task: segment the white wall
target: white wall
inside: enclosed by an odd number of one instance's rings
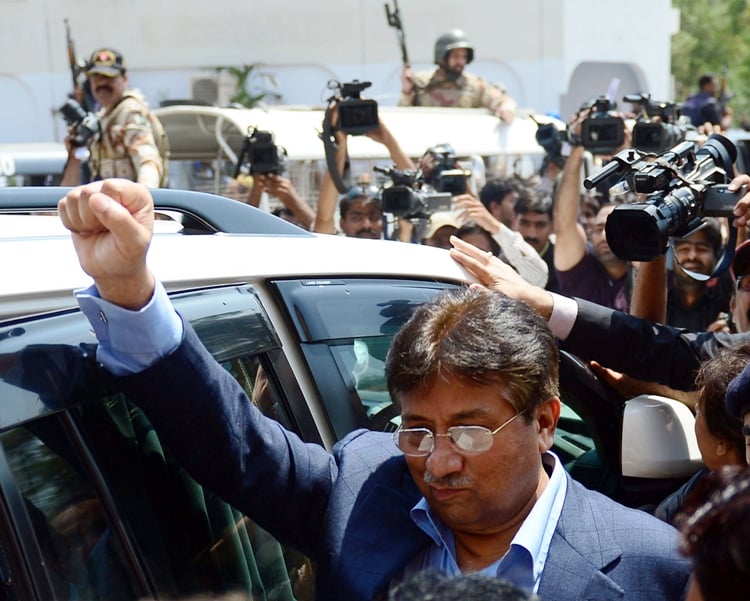
[[[79,57],[84,58],[94,49],[108,44],[122,51],[129,65],[131,84],[142,89],[153,106],[163,99],[189,97],[193,77],[211,75],[215,65],[263,63],[263,71],[275,76],[283,103],[320,105],[330,94],[325,85],[329,79],[373,81],[367,94],[385,104],[395,104],[400,84],[400,54],[394,30],[387,26],[383,0],[276,0],[43,0],[0,0],[0,98],[0,142],[61,140],[65,125],[54,113],[70,89],[63,20],[68,17]],[[415,68],[430,67],[436,36],[456,26],[465,29],[477,49],[472,70],[494,81],[503,82],[521,105],[543,112],[562,112],[592,95],[568,89],[570,77],[581,62],[598,62],[606,65],[583,81],[589,88],[604,94],[608,81],[606,63],[634,63],[644,86],[657,99],[670,98],[669,45],[674,22],[669,0],[632,0],[626,4],[604,0],[594,4],[583,0],[528,0],[522,4],[508,0],[401,0],[400,7],[411,61]],[[619,95],[636,91],[622,89]]]

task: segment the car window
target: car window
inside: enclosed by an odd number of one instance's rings
[[[418,307],[446,289],[455,288],[455,284],[414,280],[396,280],[368,278],[323,280],[279,280],[274,282],[284,302],[290,320],[293,324],[312,377],[317,387],[336,438],[340,439],[357,427],[381,431],[394,431],[400,423],[399,410],[390,397],[385,382],[384,361],[394,335]]]
[[[43,559],[43,565],[57,599],[132,599],[135,595],[123,558],[123,552],[112,532],[112,525],[99,495],[87,479],[76,452],[55,418],[47,418],[27,427],[16,428],[0,434],[0,440],[10,468],[17,481],[24,505]]]

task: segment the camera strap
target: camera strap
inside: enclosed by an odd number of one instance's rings
[[[327,167],[331,175],[333,182],[340,194],[346,194],[351,188],[350,164],[348,151],[345,159],[344,168],[341,174],[336,163],[336,153],[338,146],[335,140],[334,129],[331,122],[331,115],[333,108],[329,100],[329,104],[324,113],[324,117],[322,126],[323,130],[320,135],[321,140],[323,141]]]

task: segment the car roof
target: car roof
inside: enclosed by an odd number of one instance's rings
[[[148,256],[150,268],[170,291],[230,283],[285,277],[324,279],[365,276],[369,277],[408,278],[448,281],[469,281],[469,276],[449,256],[447,251],[415,244],[380,240],[363,240],[330,235],[226,234],[185,236],[176,234],[162,234],[154,236]],[[16,257],[11,261],[3,261],[0,272],[3,284],[0,288],[0,320],[12,319],[18,316],[43,313],[75,306],[73,290],[90,285],[91,279],[80,269],[69,234],[65,233],[55,236],[0,239],[0,254],[4,257]]]

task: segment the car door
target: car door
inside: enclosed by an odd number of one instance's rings
[[[78,311],[70,311],[0,326],[0,478],[0,573],[4,587],[0,599],[138,599],[149,596],[176,597],[208,592],[240,590],[267,600],[312,599],[314,568],[306,556],[285,547],[241,513],[195,482],[174,459],[135,401],[121,392],[117,382],[96,364],[94,342],[88,323]],[[254,404],[292,430],[312,429],[310,413],[287,377],[282,396],[280,378],[291,372],[272,326],[251,288],[241,285],[181,293],[172,297],[179,312],[189,320],[217,360],[237,378]]]

